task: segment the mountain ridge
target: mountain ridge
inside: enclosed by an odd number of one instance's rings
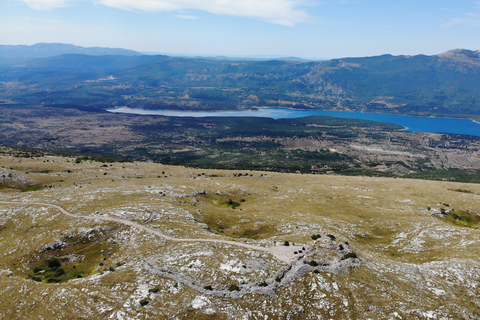
[[[96,47],[84,47],[71,44],[57,43],[38,43],[33,45],[0,45],[0,58],[42,58],[56,56],[64,54],[77,54],[100,55],[124,55],[128,56],[137,55],[143,55],[137,51],[120,48]]]
[[[134,108],[184,110],[232,110],[268,107],[285,107],[301,109],[322,109],[390,113],[408,115],[460,117],[480,120],[480,51],[455,49],[436,55],[393,56],[389,54],[359,58],[345,58],[322,61],[301,62],[281,60],[257,61],[223,60],[141,55],[137,56],[96,56],[67,54],[53,57],[32,59],[0,68],[0,75],[3,80],[25,85],[16,91],[8,87],[3,88],[5,98],[20,103],[65,106],[77,105],[86,110],[100,111],[117,106],[128,106]],[[109,78],[108,83],[99,80]]]

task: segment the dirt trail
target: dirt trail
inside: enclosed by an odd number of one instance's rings
[[[55,208],[68,217],[93,220],[99,220],[115,222],[133,227],[157,236],[169,241],[182,242],[203,242],[218,243],[232,245],[249,249],[267,252],[271,254],[281,262],[288,263],[297,256],[293,253],[301,249],[301,247],[295,246],[288,246],[290,247],[280,246],[264,247],[246,244],[244,243],[227,240],[217,239],[198,239],[178,238],[174,238],[135,222],[128,220],[105,216],[87,216],[72,214],[60,206],[48,203],[34,202],[16,202],[0,201],[0,203],[4,204],[33,205],[45,206]]]

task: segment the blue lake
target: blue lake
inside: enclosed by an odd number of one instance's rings
[[[409,128],[406,130],[411,132],[420,131],[442,133],[465,134],[469,135],[480,136],[480,124],[468,119],[440,118],[428,117],[419,117],[374,113],[332,111],[314,110],[298,110],[279,108],[266,108],[258,110],[232,111],[199,112],[193,111],[155,110],[131,109],[127,108],[108,109],[107,111],[115,113],[123,113],[143,115],[157,115],[177,117],[265,117],[277,119],[282,118],[297,118],[309,116],[327,116],[343,118],[348,118],[378,121],[397,124]]]

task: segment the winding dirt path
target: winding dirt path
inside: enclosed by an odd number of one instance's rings
[[[58,210],[65,215],[72,218],[94,220],[100,220],[114,222],[130,226],[144,231],[162,238],[169,241],[182,242],[203,242],[227,244],[259,251],[268,252],[281,262],[288,263],[295,258],[294,251],[301,250],[301,247],[293,246],[286,247],[284,246],[278,246],[266,247],[256,246],[228,240],[216,239],[199,239],[177,238],[171,237],[162,233],[157,230],[152,229],[138,223],[128,220],[105,216],[88,216],[72,214],[60,206],[52,204],[39,202],[16,202],[0,201],[1,204],[14,204],[27,206],[34,205],[44,206],[54,208]]]

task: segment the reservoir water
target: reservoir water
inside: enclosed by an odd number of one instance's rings
[[[412,132],[421,131],[437,133],[445,133],[462,134],[480,136],[480,124],[468,119],[420,117],[373,113],[333,111],[315,110],[297,110],[281,108],[266,108],[258,110],[218,111],[187,111],[165,110],[152,110],[121,108],[106,110],[114,113],[123,113],[143,115],[157,115],[177,117],[265,117],[277,119],[282,118],[297,118],[309,116],[325,116],[379,121],[384,122],[397,124],[409,128],[406,130]]]

